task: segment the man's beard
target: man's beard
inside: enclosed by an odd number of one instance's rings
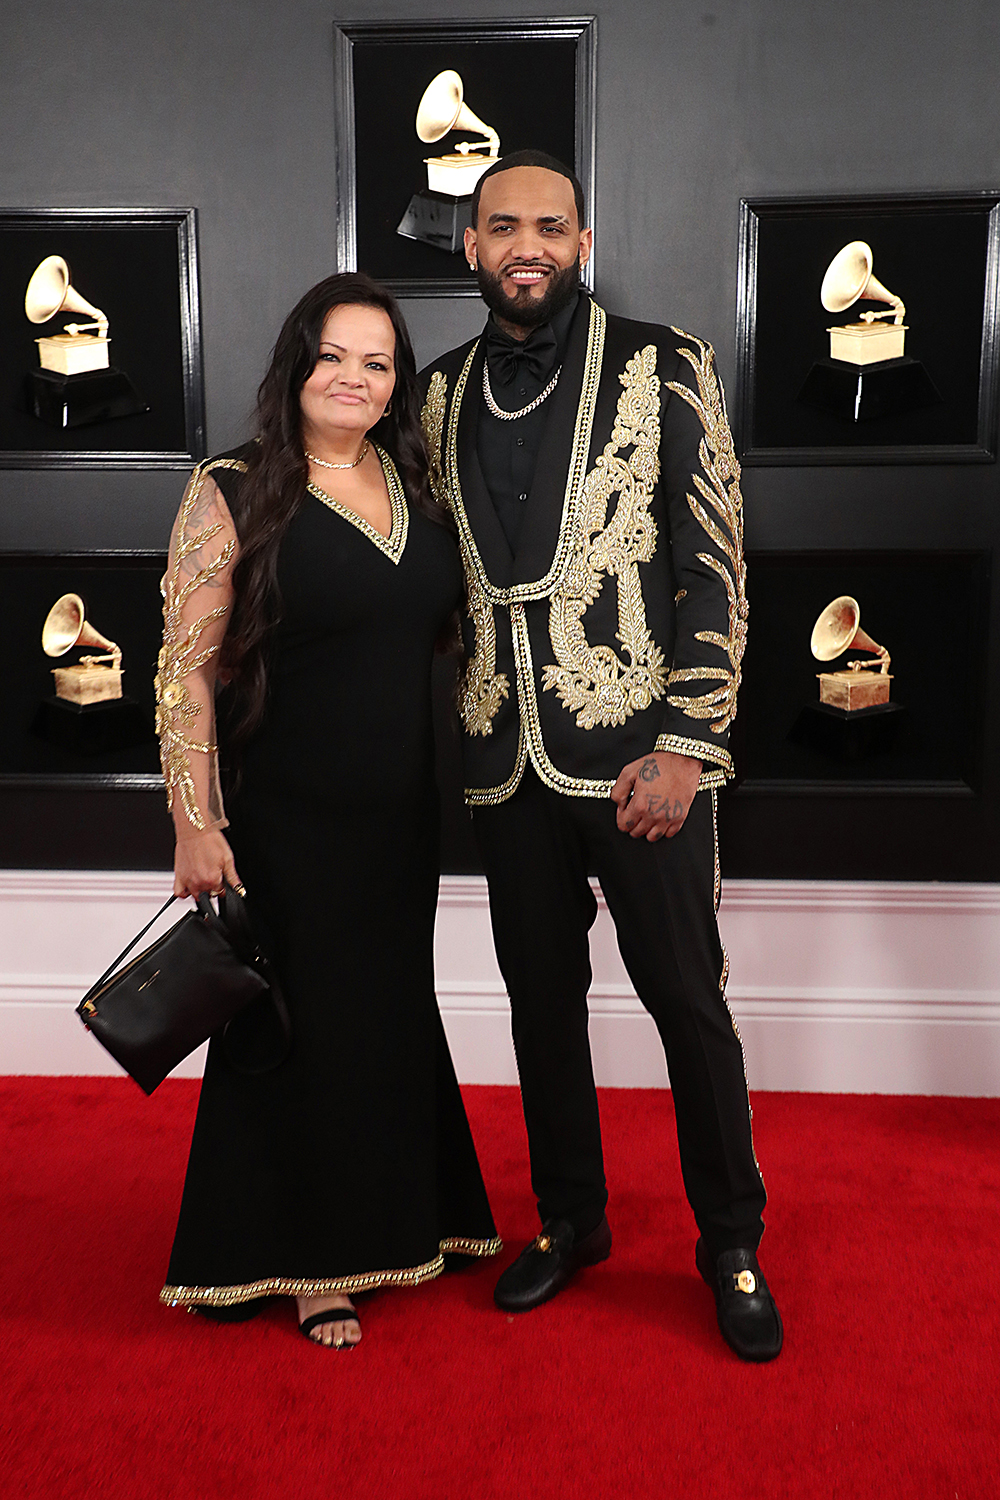
[[[576,295],[580,280],[580,256],[572,265],[562,270],[549,272],[543,297],[535,299],[528,287],[521,288],[512,298],[505,293],[502,277],[487,271],[481,264],[477,266],[477,278],[480,292],[487,305],[497,318],[527,329],[534,329],[547,323],[570,303]],[[526,270],[533,263],[527,263]]]

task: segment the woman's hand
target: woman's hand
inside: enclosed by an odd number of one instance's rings
[[[221,894],[224,880],[237,890],[241,890],[242,884],[235,868],[232,852],[227,841],[218,829],[210,829],[177,839],[174,869],[175,873],[174,896],[196,896],[203,892]]]

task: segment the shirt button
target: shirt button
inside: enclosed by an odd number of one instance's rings
[[[517,438],[516,442],[518,447],[524,447],[524,438]]]
[[[521,387],[519,393],[522,396],[526,396],[527,393],[526,388]]]
[[[527,492],[521,492],[518,497],[519,501],[526,502],[528,498]]]

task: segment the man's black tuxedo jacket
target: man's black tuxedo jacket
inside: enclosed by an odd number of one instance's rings
[[[710,345],[680,330],[613,317],[581,295],[545,428],[516,556],[510,551],[481,471],[477,449],[484,355],[481,338],[441,356],[421,374],[433,491],[455,516],[468,580],[468,606],[463,624],[467,661],[460,697],[468,800],[471,805],[496,805],[514,793],[529,759],[544,784],[567,795],[607,797],[623,765],[657,748],[702,759],[701,787],[721,785],[733,768],[726,742],[736,706],[747,621],[739,471]]]

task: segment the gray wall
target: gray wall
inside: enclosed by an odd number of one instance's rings
[[[716,343],[723,371],[732,381],[738,199],[744,195],[995,187],[1000,179],[1000,111],[997,106],[1000,11],[994,0],[848,0],[837,7],[819,0],[598,0],[597,292],[611,310],[689,326]],[[302,290],[334,266],[335,202],[332,21],[344,13],[322,0],[52,0],[44,7],[12,0],[0,16],[0,203],[9,206],[194,205],[198,208],[209,449],[239,441],[253,393],[281,318]],[[995,512],[996,468],[929,469],[914,467],[858,477],[839,468],[747,473],[747,531],[753,546],[804,546],[817,505],[840,517],[828,544],[849,544],[862,516],[872,544],[896,545],[899,506],[917,517],[911,544],[979,544]],[[0,546],[154,546],[163,543],[182,480],[177,473],[41,473],[0,471]],[[408,309],[420,355],[429,356],[475,329],[479,306],[472,300],[413,302]],[[427,0],[353,1],[350,18],[424,17]],[[502,4],[434,1],[434,15],[510,14]]]
[[[740,196],[993,188],[1000,184],[1000,8],[994,0],[661,0],[593,0],[599,18],[596,231],[598,296],[613,311],[681,324],[711,339],[732,385],[738,214]],[[194,205],[198,208],[209,450],[238,442],[263,364],[283,315],[303,290],[333,267],[335,236],[334,109],[331,26],[339,11],[323,0],[51,0],[42,10],[25,0],[9,0],[0,20],[3,85],[0,101],[0,203],[10,206]],[[994,547],[998,532],[997,466],[750,469],[745,477],[747,539],[750,547]],[[0,472],[0,547],[162,546],[183,481],[177,472]],[[471,300],[411,302],[407,310],[422,358],[467,336],[480,322],[479,304]],[[350,19],[508,14],[503,4],[447,0],[353,0]]]

